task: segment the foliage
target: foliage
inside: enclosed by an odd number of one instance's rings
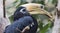
[[[57,0],[53,0],[52,3],[55,4],[57,3]]]
[[[49,18],[46,15],[31,15],[37,19],[38,23],[39,26],[38,26],[39,30],[37,31],[38,33],[46,33],[46,32],[50,33],[48,32],[49,28],[52,28],[54,26],[52,25],[54,23],[49,20]],[[9,9],[12,8],[14,6],[14,7],[18,8],[19,6],[23,4],[26,4],[27,2],[25,0],[16,0],[16,1],[14,1],[12,4],[13,6],[10,6],[5,9],[8,11],[7,9]],[[38,0],[36,1],[36,0],[33,0],[32,3],[39,3],[40,4],[46,5],[44,3],[45,0],[42,1],[42,0]],[[11,16],[9,18],[11,22],[13,22],[13,16]],[[56,4],[57,0],[54,0],[52,1],[52,4]],[[47,10],[49,7],[46,7],[45,10]],[[44,25],[45,22],[46,24]],[[46,21],[48,22],[46,23]],[[46,21],[43,20],[46,20]],[[52,11],[52,9],[51,10]],[[19,3],[18,3],[19,2]],[[17,4],[17,5],[16,5]],[[44,21],[44,22],[43,21]]]

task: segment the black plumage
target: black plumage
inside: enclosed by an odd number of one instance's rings
[[[22,33],[21,31],[27,26],[29,26],[31,28],[28,31],[25,31],[24,33],[36,33],[38,26],[37,20],[29,14],[25,7],[23,7],[22,6],[20,7],[15,12],[13,16],[14,16],[14,22],[5,29],[4,33]],[[17,27],[19,30],[16,29]],[[19,31],[19,30],[21,30]]]

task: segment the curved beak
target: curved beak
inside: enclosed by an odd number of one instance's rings
[[[48,16],[48,17],[52,18],[51,14],[45,10],[41,10],[39,11],[29,11],[30,14],[43,14]]]
[[[46,15],[50,18],[52,18],[52,15],[47,11],[43,9],[42,9],[39,7],[35,8],[37,7],[29,7],[31,8],[27,8],[28,12],[31,14],[42,14]]]

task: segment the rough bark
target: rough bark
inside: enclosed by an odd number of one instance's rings
[[[57,14],[56,13],[54,24],[52,31],[52,33],[60,33],[60,17],[59,19]]]
[[[53,30],[52,28],[52,33],[60,33],[60,0],[58,0],[57,9],[57,10],[54,23]]]
[[[4,14],[3,11],[4,7],[3,9],[3,0],[0,0],[0,33],[3,33],[6,26],[10,24],[10,23],[8,18],[4,18],[3,15]]]

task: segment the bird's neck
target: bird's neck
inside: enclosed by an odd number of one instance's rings
[[[19,20],[19,19],[27,16],[31,16],[29,15],[25,15],[18,17],[14,18],[14,21]]]

